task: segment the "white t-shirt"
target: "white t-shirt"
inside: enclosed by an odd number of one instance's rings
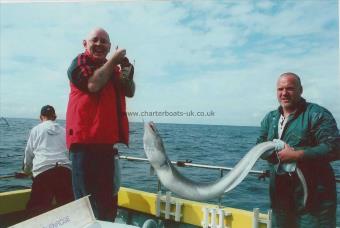
[[[287,173],[294,172],[296,168],[296,162],[290,162],[288,163],[284,163],[279,165],[280,169],[279,171],[278,169],[278,173],[280,173],[280,170],[284,172],[289,172]],[[282,135],[282,134],[288,119],[288,117],[286,118],[281,114],[278,125],[278,134],[280,140]]]
[[[278,135],[280,140],[282,135],[283,129],[284,129],[287,122],[287,119],[289,118],[286,118],[281,114],[278,125]]]

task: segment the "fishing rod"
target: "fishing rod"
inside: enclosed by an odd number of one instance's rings
[[[15,172],[14,174],[4,175],[5,176],[0,176],[0,180],[4,179],[15,178],[19,179],[23,179],[31,177],[31,175],[23,173],[24,172]]]
[[[9,123],[6,118],[2,117],[0,117],[0,121],[1,120],[6,123],[7,126],[10,126]]]
[[[217,170],[221,171],[221,176],[223,175],[223,171],[231,171],[233,168],[234,167],[217,166],[202,164],[196,164],[191,162],[193,161],[189,160],[185,160],[187,161],[171,161],[171,163],[178,166],[179,167],[188,167],[203,168],[208,169]],[[259,175],[258,179],[264,179],[265,177],[269,177],[269,170],[261,170],[263,171],[257,170],[250,170],[249,173],[257,175]],[[130,156],[119,155],[119,158],[124,160],[133,161],[137,161],[148,162],[150,161],[146,158],[142,158],[138,157]],[[336,182],[339,183],[340,183],[340,175],[336,175]]]
[[[14,173],[13,175],[8,175],[0,176],[0,180],[1,179],[14,178],[15,177]]]

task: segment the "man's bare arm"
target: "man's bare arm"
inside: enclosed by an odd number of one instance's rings
[[[96,70],[95,71],[93,75],[89,78],[88,84],[88,88],[91,93],[95,93],[101,90],[111,78],[114,67],[118,65],[126,55],[126,50],[124,49],[117,49],[113,56],[102,66]]]

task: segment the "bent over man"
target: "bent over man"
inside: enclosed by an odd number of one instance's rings
[[[27,208],[29,212],[30,216],[35,216],[52,208],[53,197],[55,199],[58,206],[71,202],[74,198],[72,190],[71,173],[71,163],[68,156],[65,139],[65,129],[55,122],[56,116],[54,108],[50,105],[42,106],[40,117],[41,123],[33,128],[30,133],[25,151],[24,164],[23,168],[25,173],[28,174],[32,171],[33,177],[32,189],[30,199],[27,204]]]

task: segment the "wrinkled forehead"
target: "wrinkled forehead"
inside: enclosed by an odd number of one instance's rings
[[[110,42],[110,39],[108,34],[105,30],[101,29],[95,29],[91,31],[88,35],[87,40],[92,40],[94,38],[99,38],[104,39]]]
[[[286,86],[300,87],[300,85],[299,81],[296,77],[289,75],[283,75],[285,76],[280,76],[278,79],[277,83],[277,87]]]

